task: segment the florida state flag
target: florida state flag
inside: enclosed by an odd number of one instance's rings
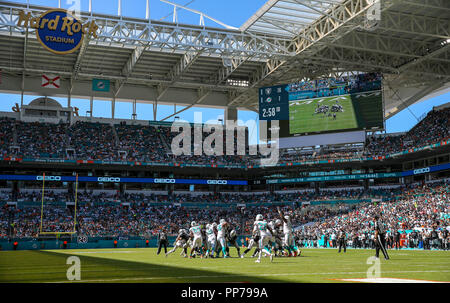
[[[56,89],[60,88],[60,76],[51,75],[47,74],[48,75],[42,75],[42,87]]]

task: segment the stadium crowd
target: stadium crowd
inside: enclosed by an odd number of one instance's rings
[[[17,145],[20,149],[20,151],[26,151],[27,157],[36,158],[65,158],[65,148],[67,145],[67,126],[63,124],[39,123],[41,122],[27,123],[19,121],[15,125],[17,136]]]
[[[284,202],[283,207],[285,212],[291,216],[296,230],[296,240],[300,246],[319,246],[336,247],[336,235],[341,231],[345,232],[350,246],[361,248],[373,248],[373,216],[380,213],[387,231],[387,239],[388,247],[392,248],[396,242],[396,238],[401,237],[403,247],[422,247],[428,249],[433,248],[448,249],[450,244],[449,232],[450,226],[449,181],[415,185],[397,190],[394,195],[384,194],[390,198],[377,202],[350,204],[341,203],[333,204],[323,204],[291,203],[292,194],[280,195],[276,198],[265,195],[246,196],[245,202],[257,200],[266,202],[280,200]],[[190,208],[171,203],[166,205],[152,206],[141,199],[141,195],[131,194],[125,197],[130,204],[125,205],[112,202],[114,198],[103,193],[96,196],[80,193],[80,201],[88,201],[77,205],[77,233],[94,237],[108,236],[112,237],[123,236],[134,236],[151,237],[163,229],[173,235],[182,227],[187,227],[191,221],[206,222],[215,222],[224,217],[236,230],[239,234],[250,234],[255,216],[260,213],[268,220],[278,219],[276,204],[269,206],[248,206],[244,209],[237,207],[214,207],[214,206]],[[37,236],[39,232],[41,209],[39,203],[35,206],[21,207],[17,209],[5,206],[0,208],[0,237],[8,237],[8,231],[10,236],[21,238]],[[74,231],[74,212],[73,208],[49,203],[43,210],[43,231],[61,232]],[[233,196],[226,194],[220,196],[209,196],[211,202],[218,198],[228,200]],[[340,193],[334,192],[323,198],[330,199]],[[206,202],[205,197],[199,196],[199,201]],[[64,196],[52,196],[56,200]],[[238,203],[243,201],[238,199],[231,201]],[[100,205],[94,202],[107,202]],[[379,194],[381,190],[374,190]]]
[[[166,160],[166,155],[163,142],[159,134],[161,130],[153,127],[137,125],[115,125],[115,128],[118,135],[119,143],[118,150],[126,152],[121,156],[119,152],[120,160],[154,162],[161,162]]]
[[[450,248],[450,208],[449,199],[450,195],[449,182],[424,185],[415,185],[405,189],[387,201],[376,203],[364,203],[341,215],[332,214],[331,216],[327,214],[298,232],[298,236],[305,245],[312,246],[318,246],[318,239],[327,239],[333,243],[340,231],[344,231],[351,246],[361,248],[374,247],[373,236],[373,216],[380,213],[386,230],[386,243],[391,249],[395,243],[395,237],[404,241],[404,246],[415,248],[421,241],[424,248]],[[432,230],[439,228],[433,237]],[[330,242],[322,243],[328,246]]]
[[[143,193],[111,191],[100,192],[91,190],[82,190],[77,193],[77,200],[81,202],[118,202],[141,203],[159,202],[160,203],[219,203],[231,204],[244,203],[290,203],[312,201],[353,200],[375,198],[385,198],[390,196],[395,193],[401,192],[401,188],[397,189],[373,189],[365,190],[361,187],[355,187],[339,188],[333,188],[323,189],[317,192],[313,190],[300,190],[288,193],[278,192],[259,192],[253,193],[223,192],[213,193],[207,192],[195,194],[175,191],[167,194],[159,193]],[[4,201],[15,202],[41,202],[43,193],[39,190],[15,191],[0,191]],[[56,191],[51,189],[45,191],[44,202],[71,202],[75,200],[74,194],[63,190]]]
[[[74,151],[74,155],[77,159],[94,160],[102,160],[109,161],[118,160],[118,156],[115,135],[111,126],[107,124],[84,122],[78,121],[68,129],[68,144]]]
[[[157,162],[169,162],[214,165],[253,165],[259,158],[254,156],[250,156],[247,149],[246,156],[237,155],[235,145],[235,155],[213,156],[202,155],[182,156],[174,156],[171,152],[171,145],[173,138],[179,133],[172,133],[170,127],[161,126],[157,127],[153,126],[131,125],[120,124],[113,126],[106,124],[76,121],[71,127],[67,124],[33,123],[27,123],[7,118],[0,118],[0,153],[4,156],[18,156],[32,158],[49,158],[118,161]],[[294,153],[281,150],[279,162],[359,158],[365,156],[384,156],[390,153],[394,153],[439,142],[450,138],[450,107],[439,111],[433,110],[418,124],[405,134],[379,135],[369,137],[365,147],[359,149],[351,148],[347,150],[338,149],[316,150],[305,151]],[[203,132],[203,139],[209,134]],[[19,145],[19,150],[11,148]],[[191,138],[193,144],[193,134]]]
[[[414,148],[428,145],[442,141],[450,138],[450,108],[446,108],[438,111],[431,111],[425,118],[409,131],[405,134],[381,136],[371,136],[366,144],[365,155],[372,156],[382,156],[391,153],[395,153]]]
[[[13,120],[8,118],[2,117],[0,117],[0,156],[5,157],[10,153],[10,146],[12,146],[14,142],[13,133],[14,135],[14,125]]]

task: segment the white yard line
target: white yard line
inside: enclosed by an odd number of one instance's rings
[[[136,251],[78,251],[75,251],[71,252],[64,252],[64,254],[102,254],[123,253],[139,253]]]
[[[77,281],[68,281],[46,282],[49,283],[71,283],[75,282],[79,283],[102,282],[129,281],[159,280],[168,279],[191,279],[214,278],[224,278],[248,276],[246,274],[240,274],[228,275],[224,273],[220,275],[212,275],[190,276],[181,276],[159,277],[152,277],[130,278],[124,278],[102,279],[85,280]],[[302,275],[306,276],[311,275],[343,275],[362,274],[366,274],[365,270],[364,272],[343,272],[321,273],[281,273],[277,274],[273,273],[258,274],[254,274],[248,275],[250,277],[262,277],[293,276]],[[430,270],[432,271],[383,271],[383,274],[388,273],[435,273],[450,272],[450,270],[437,271]]]
[[[446,282],[427,280],[421,280],[409,279],[389,278],[362,278],[360,279],[336,279],[334,280],[349,282],[353,282],[374,283],[450,283],[450,282]]]

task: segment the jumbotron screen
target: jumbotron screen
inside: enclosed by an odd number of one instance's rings
[[[383,110],[382,78],[380,74],[371,73],[348,76],[337,78],[330,78],[306,81],[277,86],[260,88],[259,95],[260,120],[270,121],[275,120],[280,120],[280,137],[287,137],[291,136],[368,129],[366,130],[384,129]]]

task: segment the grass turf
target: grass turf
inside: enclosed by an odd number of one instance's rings
[[[352,102],[350,95],[345,95],[341,96],[327,97],[307,100],[295,101],[290,101],[289,104],[290,134],[320,132],[336,130],[341,130],[357,128],[358,126]],[[314,114],[318,104],[321,106],[328,105],[330,109],[332,105],[336,104],[337,99],[342,106],[345,112],[337,112],[335,121],[332,116],[328,118],[328,112],[326,116],[322,113]]]
[[[79,256],[81,263],[81,282],[102,283],[137,283],[230,282],[306,282],[327,283],[342,282],[334,279],[355,278],[366,278],[366,273],[371,265],[366,264],[367,258],[374,255],[374,250],[349,250],[345,253],[338,254],[336,249],[303,249],[302,257],[290,258],[275,258],[272,264],[268,258],[262,258],[260,265],[254,263],[255,259],[248,257],[243,259],[237,258],[235,248],[230,249],[233,258],[223,259],[186,259],[179,256],[180,249],[166,258],[164,254],[156,255],[156,248],[139,248],[135,249],[101,249],[79,250],[27,251],[0,251],[0,282],[69,282],[66,277],[66,272],[71,265],[66,263],[68,256]],[[380,257],[382,277],[442,281],[450,281],[450,252],[435,251],[389,250],[391,260],[387,261]]]

